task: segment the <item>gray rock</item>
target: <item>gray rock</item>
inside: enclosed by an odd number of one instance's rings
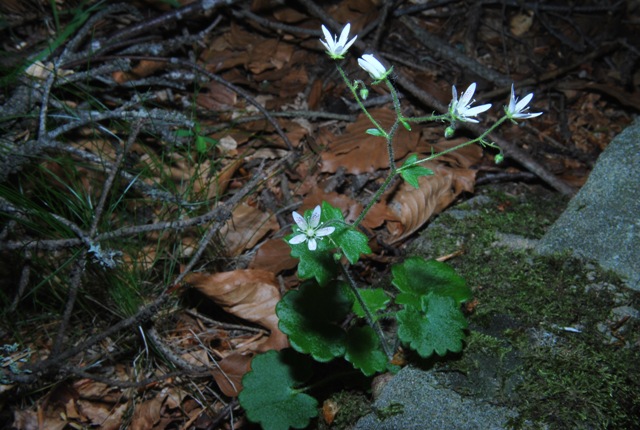
[[[536,247],[537,253],[548,254],[568,250],[578,257],[597,260],[602,267],[614,271],[622,277],[630,288],[640,291],[640,118],[613,140],[600,156],[587,182],[570,202],[566,210],[547,232]]]
[[[374,404],[376,412],[365,416],[358,421],[353,430],[428,430],[432,429],[463,430],[479,430],[506,429],[508,420],[517,416],[516,412],[506,408],[494,406],[477,400],[464,398],[452,390],[440,385],[430,372],[406,366],[383,388],[381,394]]]

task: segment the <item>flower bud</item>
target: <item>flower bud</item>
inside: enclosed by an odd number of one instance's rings
[[[366,88],[363,88],[359,90],[360,96],[363,100],[366,100],[368,96],[369,92],[370,91]]]
[[[444,137],[448,139],[453,137],[455,133],[455,128],[454,126],[450,126],[445,129]]]

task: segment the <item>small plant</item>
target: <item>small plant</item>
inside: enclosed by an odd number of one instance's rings
[[[340,65],[336,64],[337,69],[362,111],[373,125],[366,133],[385,140],[389,157],[389,174],[370,201],[352,224],[345,222],[342,211],[326,202],[302,214],[293,211],[293,233],[285,238],[291,249],[291,255],[299,259],[298,274],[304,281],[298,290],[287,292],[276,307],[280,329],[287,335],[294,350],[309,355],[318,362],[326,362],[342,357],[367,376],[395,368],[391,361],[398,343],[388,340],[380,323],[383,319],[396,320],[398,341],[424,358],[462,350],[467,322],[460,308],[461,304],[471,299],[472,294],[464,279],[446,264],[413,256],[392,268],[392,283],[398,291],[393,298],[380,288],[365,288],[358,286],[350,274],[348,265],[357,263],[362,254],[370,253],[367,236],[358,230],[360,223],[398,175],[418,189],[420,177],[435,174],[422,164],[474,143],[499,150],[496,161],[500,162],[503,157],[499,147],[487,139],[489,134],[507,120],[513,121],[537,117],[542,113],[527,113],[533,93],[518,101],[512,86],[510,99],[503,116],[478,137],[422,159],[413,153],[399,168],[395,163],[393,141],[399,126],[411,130],[410,124],[436,121],[449,123],[444,132],[447,138],[453,137],[458,123],[468,122],[477,123],[476,117],[491,108],[491,103],[473,107],[476,84],[472,83],[459,97],[456,88],[452,87],[452,100],[446,113],[421,117],[405,117],[402,111],[397,91],[389,78],[393,70],[384,66],[374,55],[364,54],[357,62],[373,79],[372,85],[385,84],[392,97],[396,120],[389,129],[384,129],[362,104],[370,91],[362,80],[351,80]],[[288,351],[271,351],[254,358],[251,371],[242,379],[244,388],[239,398],[250,420],[258,422],[266,429],[304,428],[317,413],[317,401],[306,393],[303,385],[309,378],[309,363]],[[357,36],[349,40],[350,24],[346,24],[338,39],[322,26],[325,40],[320,40],[333,60],[342,60]],[[345,325],[349,313],[356,316]]]

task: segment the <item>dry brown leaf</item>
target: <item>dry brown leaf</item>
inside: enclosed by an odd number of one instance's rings
[[[534,15],[533,11],[523,11],[513,16],[510,20],[510,30],[513,35],[517,37],[521,36],[527,32],[532,27]]]
[[[115,81],[120,84],[130,81],[146,77],[154,73],[159,70],[166,68],[166,64],[164,61],[146,60],[141,60],[133,69],[131,72],[126,72],[118,71],[113,73],[112,76]]]
[[[218,362],[219,370],[213,371],[213,376],[221,391],[226,395],[230,397],[236,397],[242,390],[242,385],[241,381],[243,376],[250,370],[250,364],[254,354],[231,354]]]
[[[282,5],[278,5],[279,7],[275,8],[271,4],[271,8],[276,10],[273,10],[273,14],[274,18],[276,18],[278,22],[291,24],[300,22],[308,19],[308,15],[304,14],[297,10],[289,7],[283,7]]]
[[[231,256],[236,256],[242,253],[246,249],[251,249],[264,237],[272,231],[276,231],[280,228],[273,215],[255,208],[245,203],[243,203],[234,209],[232,218],[221,230],[221,234],[225,239],[227,252]]]
[[[161,411],[164,398],[156,396],[147,400],[136,406],[129,428],[132,430],[148,430],[156,428],[157,424],[159,424],[161,420]]]
[[[266,351],[272,349],[281,350],[289,345],[287,337],[278,329],[278,319],[275,313],[275,307],[281,297],[278,283],[273,273],[261,270],[252,270],[248,269],[213,274],[199,273],[194,273],[187,276],[185,282],[189,283],[229,313],[262,326],[271,332],[270,336],[262,342],[256,342],[253,348],[254,351]]]
[[[108,402],[117,402],[122,395],[119,389],[111,387],[106,384],[89,379],[84,378],[74,382],[72,386],[74,390],[76,390],[80,398],[92,400],[99,399]]]
[[[269,239],[258,248],[253,259],[249,265],[249,269],[259,269],[268,271],[277,274],[282,271],[292,269],[296,267],[298,263],[298,260],[290,256],[291,250],[290,246],[282,239]]]
[[[29,410],[16,410],[14,413],[14,418],[11,429],[20,430],[37,430],[41,429],[54,430],[62,430],[67,426],[68,422],[59,415],[45,416],[40,420],[38,419],[38,415],[35,411]]]
[[[274,68],[278,70],[282,69],[289,61],[293,53],[293,45],[280,42],[276,39],[266,39],[261,41],[252,48],[249,60],[246,68],[254,74],[258,74],[270,69]]]
[[[205,109],[218,112],[231,110],[237,102],[237,94],[226,86],[223,85],[215,81],[211,81],[205,85],[206,91],[199,92],[196,101],[199,106]]]
[[[322,172],[335,173],[340,167],[345,168],[347,173],[354,174],[360,174],[389,168],[389,159],[386,144],[384,139],[366,134],[366,130],[373,127],[371,123],[362,113],[354,123],[348,125],[343,135],[338,137],[323,129],[318,137],[319,144],[326,145],[327,150],[322,153]],[[415,152],[420,135],[418,126],[411,132],[400,126],[394,138],[394,148],[396,160],[403,158],[410,152]],[[384,129],[389,129],[396,119],[395,112],[390,109],[373,109],[369,112],[380,124]]]
[[[458,195],[464,191],[472,192],[475,182],[476,171],[468,169],[453,169],[440,164],[432,163],[425,163],[424,166],[433,170],[435,175],[418,178],[421,187],[417,189],[403,181],[388,203],[389,207],[399,217],[400,223],[388,223],[387,228],[390,235],[384,239],[389,245],[401,241],[416,231],[429,220],[432,215],[440,212],[455,200]]]
[[[478,164],[481,160],[483,151],[480,145],[475,144],[471,144],[455,151],[440,156],[436,161],[439,164],[447,164],[452,167],[457,167],[466,169]],[[425,156],[430,154],[432,150],[434,153],[439,153],[454,147],[468,140],[469,139],[464,138],[448,139],[440,138],[436,144],[427,144],[427,148],[421,151]]]
[[[100,429],[115,430],[119,429],[122,424],[122,419],[129,406],[127,403],[122,403],[114,406],[111,404],[97,401],[95,402],[84,400],[78,400],[77,405],[82,415],[83,415],[90,421],[92,425],[99,427]]]
[[[356,220],[363,208],[361,204],[346,195],[334,192],[325,193],[321,187],[314,187],[304,200],[301,209],[310,209],[325,201],[332,205],[333,207],[340,208],[342,212],[346,222],[351,223]],[[397,216],[382,202],[378,202],[370,210],[363,221],[362,226],[368,229],[374,229],[379,227],[386,221],[398,221]]]

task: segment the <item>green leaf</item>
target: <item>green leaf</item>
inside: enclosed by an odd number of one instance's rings
[[[386,292],[381,288],[377,288],[373,289],[357,289],[360,295],[372,315],[375,315],[378,311],[386,308],[386,306],[390,301],[390,299]],[[365,318],[365,313],[359,301],[354,298],[353,311],[358,317]],[[354,294],[349,290],[350,295]]]
[[[331,238],[340,248],[351,264],[355,264],[359,259],[361,254],[368,254],[372,252],[368,244],[368,237],[356,229],[345,223],[341,210],[332,206],[326,202],[322,202],[322,210],[321,221],[335,227],[336,230],[331,234]]]
[[[427,176],[434,175],[433,171],[429,169],[419,165],[410,165],[418,161],[418,156],[415,154],[410,155],[400,169],[400,174],[405,181],[415,188],[420,188],[418,178],[423,176]]]
[[[307,380],[310,374],[310,363],[301,356],[290,350],[284,350],[280,352],[271,351],[258,355],[252,360],[251,369],[242,379],[243,389],[239,396],[239,402],[246,411],[249,420],[260,423],[264,430],[285,430],[289,428],[301,429],[307,427],[311,419],[317,415],[318,402],[312,397],[299,391],[294,388]]]
[[[218,141],[215,139],[205,136],[197,136],[196,139],[196,148],[197,152],[202,153],[200,154],[205,153],[209,151],[209,150],[217,145]]]
[[[188,129],[179,129],[174,132],[176,137],[189,137],[193,135],[194,134],[192,130]]]
[[[432,294],[421,299],[422,309],[410,306],[397,313],[398,329],[398,335],[401,340],[408,344],[424,358],[429,357],[434,351],[441,356],[445,355],[447,351],[458,352],[462,350],[462,341],[465,335],[463,330],[467,327],[467,322],[454,298]]]
[[[345,359],[351,363],[355,368],[360,369],[365,376],[370,376],[378,372],[385,371],[387,364],[387,358],[381,348],[380,342],[373,329],[367,325],[363,327],[354,327],[350,329],[347,335]]]
[[[419,307],[421,297],[426,296],[432,293],[453,298],[459,304],[472,298],[472,292],[467,286],[465,280],[456,273],[454,269],[444,263],[433,260],[426,260],[420,257],[411,257],[400,264],[392,266],[393,284],[402,292],[396,296],[395,303]]]
[[[346,333],[340,325],[350,310],[352,305],[351,299],[344,291],[345,287],[337,283],[321,287],[312,282],[306,282],[296,291],[289,291],[276,306],[276,313],[279,319],[279,327],[288,337],[293,348],[300,352],[311,354],[316,361],[326,362],[344,354]]]
[[[375,128],[370,128],[372,129],[367,129],[366,132],[367,134],[378,137],[386,137],[385,133]]]
[[[320,285],[324,286],[337,276],[338,270],[338,266],[331,253],[329,252],[333,247],[328,240],[317,240],[317,249],[314,251],[309,251],[307,241],[297,245],[289,244],[289,240],[298,233],[294,233],[285,237],[285,239],[291,248],[291,256],[299,259],[298,272],[298,276],[302,279],[310,279],[314,278]]]

